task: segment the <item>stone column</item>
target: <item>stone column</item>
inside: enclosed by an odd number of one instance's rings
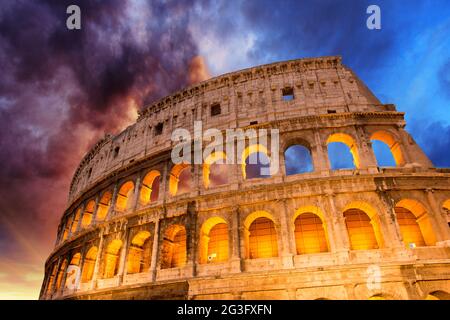
[[[48,291],[48,295],[51,297],[55,292],[56,287],[57,283],[58,275],[62,262],[63,264],[64,258],[65,257],[61,256],[58,259],[57,267],[56,268],[56,272],[54,277],[53,282],[51,285],[51,289]],[[51,271],[52,273],[52,270]]]
[[[280,214],[280,230],[281,238],[280,236],[281,244],[281,255],[283,268],[294,268],[293,257],[294,256],[293,249],[292,241],[293,237],[293,232],[289,217],[289,213],[287,207],[286,201],[284,198],[281,202],[277,202],[277,204],[282,206],[281,210],[279,210]]]
[[[413,157],[411,157],[408,138],[408,133],[401,127],[400,129],[399,127],[398,133],[400,137],[400,141],[403,147],[401,150],[402,150],[402,154],[404,159],[405,164],[411,163],[411,160],[415,158]]]
[[[139,174],[136,179],[134,191],[133,197],[130,208],[131,208],[133,212],[136,211],[137,208],[139,203],[139,195],[141,187],[141,177]]]
[[[187,208],[187,221],[185,225],[186,231],[186,247],[187,251],[186,264],[187,274],[189,276],[196,276],[196,241],[198,232],[197,227],[197,211],[195,202],[189,202]]]
[[[339,247],[338,244],[339,240],[337,237],[338,235],[336,230],[335,232],[336,226],[334,222],[334,217],[332,212],[329,211],[332,210],[327,208],[330,207],[325,205],[329,200],[325,197],[320,197],[317,205],[323,213],[324,217],[324,221],[322,221],[328,242],[329,246],[329,252],[337,252]]]
[[[372,145],[369,138],[366,133],[362,126],[357,125],[355,128],[355,137],[356,141],[355,142],[357,146],[357,151],[359,156],[359,160],[360,168],[358,169],[366,169],[370,173],[374,173],[378,172],[378,167],[375,155],[371,146]]]
[[[326,196],[328,200],[329,205],[332,218],[333,228],[334,233],[336,242],[335,251],[337,255],[339,263],[344,264],[348,263],[349,257],[350,244],[347,230],[343,213],[337,211],[334,200],[334,194],[329,192]]]
[[[242,271],[241,259],[240,240],[240,215],[239,208],[237,205],[233,210],[231,214],[231,226],[229,234],[231,235],[231,255],[230,259],[231,267],[231,272],[235,272],[238,273]]]
[[[99,207],[100,196],[98,193],[95,199],[95,203],[93,211],[91,224],[95,224],[96,223],[98,207]]]
[[[441,246],[450,246],[450,229],[448,225],[446,217],[442,211],[439,207],[434,196],[434,190],[430,188],[426,189],[427,199],[432,210],[433,211],[428,213],[430,222],[432,226],[434,232],[436,236],[436,245]]]
[[[76,291],[80,289],[80,285],[83,271],[85,258],[87,252],[86,244],[84,244],[82,249],[80,253],[81,255],[79,267],[79,272],[78,277],[77,277],[75,286],[74,291]]]
[[[165,161],[162,174],[160,179],[160,191],[158,197],[159,199],[157,200],[161,199],[161,193],[162,195],[162,199],[165,204],[169,190],[169,182],[168,184],[169,178],[168,165],[168,161]]]
[[[99,266],[103,257],[103,256],[104,236],[103,238],[104,229],[100,229],[99,240],[100,238],[99,243],[96,260],[94,265],[94,269],[92,278],[91,283],[91,290],[94,290],[97,286],[97,282],[99,270]]]
[[[152,251],[151,262],[150,266],[149,271],[151,274],[151,280],[152,282],[156,281],[157,267],[157,263],[159,255],[159,249],[158,251],[159,246],[159,242],[160,224],[160,219],[158,218],[155,222],[154,234],[153,236]]]
[[[315,150],[311,150],[314,169],[315,172],[319,172],[323,175],[328,175],[331,168],[327,154],[327,147],[326,142],[322,142],[321,140],[319,131],[315,128],[314,133],[315,144],[312,148]]]
[[[61,296],[64,292],[66,279],[67,277],[67,269],[69,266],[71,261],[70,260],[70,254],[68,254],[66,255],[67,263],[65,270],[63,270],[63,274],[60,287],[59,290],[60,291],[56,293],[59,293]],[[64,262],[64,259],[63,260]]]
[[[383,210],[382,212],[379,212],[380,219],[382,230],[382,234],[385,246],[389,248],[404,248],[402,237],[398,224],[396,217],[395,210],[395,201],[384,191],[380,191],[378,194]]]
[[[82,223],[84,215],[84,214],[86,207],[86,202],[83,202],[82,206],[81,207],[80,214],[76,230],[75,229],[75,233],[81,230],[82,230]],[[70,232],[71,234],[71,229]]]
[[[119,264],[118,272],[119,282],[119,286],[123,281],[123,276],[126,275],[127,270],[126,269],[126,261],[128,250],[128,245],[130,234],[130,229],[128,229],[125,223],[125,231],[124,242],[120,251]]]
[[[105,218],[105,221],[112,218],[114,214],[115,210],[116,200],[117,202],[118,188],[118,184],[117,181],[114,185],[112,197],[110,206]]]

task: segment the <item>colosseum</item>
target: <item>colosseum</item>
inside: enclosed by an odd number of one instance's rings
[[[117,135],[107,135],[86,154],[76,171],[70,186],[67,207],[59,224],[55,248],[47,259],[40,299],[380,299],[448,299],[450,295],[450,169],[436,168],[405,129],[404,113],[397,111],[394,105],[381,103],[352,71],[343,64],[339,55],[274,63],[221,75],[174,93],[141,110],[136,122]],[[195,121],[201,121],[204,129],[279,130],[279,149],[274,151],[243,137],[244,150],[235,156],[244,160],[233,165],[219,162],[227,158],[226,152],[215,152],[204,164],[173,163],[171,155],[175,142],[171,138],[175,129],[184,128],[193,133]],[[254,166],[246,159],[252,154],[271,159],[278,152],[278,167],[274,174],[263,176],[255,174]],[[335,143],[344,145],[354,165],[349,168],[334,168],[329,150]],[[380,166],[373,147],[376,140],[386,146],[395,162],[390,166]],[[206,138],[202,137],[200,145],[206,146]]]

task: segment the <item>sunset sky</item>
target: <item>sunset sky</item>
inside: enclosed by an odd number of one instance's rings
[[[329,55],[342,55],[344,64],[353,69],[383,103],[395,103],[399,111],[406,112],[407,128],[436,166],[450,168],[450,1],[442,0],[419,1],[409,0],[386,1],[372,0],[333,1],[323,0],[300,1],[248,0],[198,1],[194,0],[172,1],[151,0],[147,1],[116,0],[94,1],[57,0],[37,1],[2,0],[0,8],[0,289],[0,299],[37,299],[43,277],[44,263],[54,244],[58,222],[65,208],[70,181],[79,162],[87,150],[106,133],[116,133],[136,120],[137,110],[142,106],[185,86],[225,72],[282,60]],[[67,30],[66,25],[66,7],[77,3],[81,9],[82,30]],[[372,3],[381,7],[381,30],[369,30],[366,26],[366,9]]]

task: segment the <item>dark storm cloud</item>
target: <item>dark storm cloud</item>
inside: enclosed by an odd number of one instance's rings
[[[441,122],[434,122],[427,124],[423,125],[420,129],[417,129],[418,134],[417,141],[432,162],[436,167],[450,167],[450,126],[442,124]]]
[[[99,1],[3,1],[0,10],[0,62],[2,73],[0,80],[0,187],[0,213],[2,221],[1,226],[2,256],[14,253],[20,255],[18,235],[27,233],[28,239],[45,248],[42,258],[48,254],[50,240],[55,238],[56,223],[64,208],[71,176],[86,149],[106,132],[116,131],[133,120],[131,114],[136,108],[188,84],[190,78],[188,70],[191,59],[197,55],[197,49],[188,31],[188,12],[193,1],[150,1],[143,3],[119,0]],[[67,30],[66,25],[66,7],[71,4],[77,4],[81,7],[82,30]]]

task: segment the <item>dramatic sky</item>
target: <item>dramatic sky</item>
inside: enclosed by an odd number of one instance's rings
[[[450,2],[445,0],[421,1],[408,0],[384,1],[375,0],[333,1],[322,0],[300,1],[247,0],[197,1],[193,0],[173,1],[150,0],[144,1],[109,0],[99,1],[1,0],[0,12],[0,298],[37,298],[43,275],[43,264],[54,244],[58,221],[64,209],[71,177],[81,158],[91,145],[107,132],[116,133],[134,121],[139,107],[184,86],[225,72],[280,60],[327,55],[342,55],[344,63],[353,69],[383,103],[395,103],[398,109],[407,113],[408,129],[437,167],[450,166]],[[76,3],[81,7],[82,29],[69,31],[65,25],[67,5]],[[381,7],[382,30],[367,30],[366,25],[368,4],[377,4]]]

